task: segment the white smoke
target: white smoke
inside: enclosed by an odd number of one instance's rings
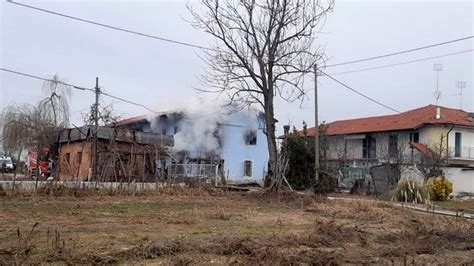
[[[160,119],[156,116],[151,116],[147,118],[151,123],[151,127],[154,132],[159,133],[163,132],[163,129],[168,128],[168,135],[175,132],[169,132],[171,126],[177,126],[177,131],[174,135],[174,144],[173,151],[177,152],[182,151],[191,151],[207,153],[212,152],[219,153],[220,147],[219,139],[225,138],[221,133],[221,126],[236,126],[248,129],[258,129],[258,122],[256,118],[258,111],[251,109],[247,109],[237,112],[231,107],[227,106],[223,107],[223,104],[202,100],[190,99],[189,104],[187,104],[185,109],[177,110],[167,113],[167,119]]]
[[[217,105],[203,104],[199,108],[195,107],[187,108],[184,112],[184,116],[178,124],[178,131],[174,136],[175,146],[174,144],[174,149],[178,151],[190,150],[195,151],[210,152],[219,150],[219,139],[215,136],[219,136],[219,125],[224,119],[225,115],[222,108]]]

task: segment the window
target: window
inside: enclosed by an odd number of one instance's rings
[[[363,158],[376,158],[376,139],[370,136],[366,136],[363,140]]]
[[[82,161],[82,152],[78,152],[77,155],[76,161],[77,165],[80,165]]]
[[[398,136],[396,135],[390,135],[389,138],[389,151],[388,149],[389,154],[389,158],[397,158],[398,156]]]
[[[248,145],[256,145],[257,141],[257,131],[255,130],[247,130],[245,133],[244,137],[245,139],[245,144]]]
[[[461,157],[461,148],[462,138],[462,134],[460,132],[456,132],[455,135],[455,152],[454,156],[457,157]]]
[[[65,159],[68,165],[70,164],[70,153],[66,153],[65,155]]]
[[[419,143],[419,133],[417,132],[414,132],[410,133],[410,142]]]
[[[244,163],[244,176],[251,177],[252,177],[252,161],[248,160],[245,160]]]

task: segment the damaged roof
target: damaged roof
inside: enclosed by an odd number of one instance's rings
[[[438,120],[436,117],[436,105],[429,105],[423,107],[403,112],[399,114],[353,119],[335,121],[327,124],[327,135],[338,135],[353,134],[404,130],[413,130],[425,125],[450,125],[474,127],[474,119],[472,113],[469,113],[462,110],[439,106],[441,116]],[[307,136],[314,136],[315,132],[315,128],[313,127],[307,129]],[[303,131],[299,131],[300,135]]]
[[[152,119],[163,118],[167,118],[171,116],[180,117],[184,116],[182,111],[171,111],[169,112],[164,112],[158,113],[153,116],[149,116],[145,115],[137,116],[124,119],[121,120],[116,122],[110,123],[105,126],[109,127],[120,127],[135,124],[145,123],[149,123],[151,118]]]
[[[148,145],[157,145],[166,146],[170,147],[174,145],[174,140],[173,136],[158,134],[154,133],[144,132],[122,129],[113,128],[109,127],[98,127],[97,137],[98,139],[109,140],[114,140],[120,142],[124,142]],[[93,128],[90,126],[83,126],[85,127],[65,129],[58,132],[57,143],[64,143],[78,141],[83,141],[90,138],[93,132]]]

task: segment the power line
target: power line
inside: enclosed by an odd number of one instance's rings
[[[349,71],[332,73],[329,75],[337,75],[353,73],[366,71],[384,68],[402,65],[418,62],[423,61],[450,56],[465,53],[474,51],[474,49],[468,49],[470,50],[465,50],[463,51],[446,54],[431,57],[408,61],[392,64],[368,68]]]
[[[8,3],[14,4],[23,7],[63,17],[99,26],[140,36],[145,37],[181,45],[204,50],[219,52],[219,50],[198,45],[194,44],[153,35],[140,32],[123,28],[102,23],[69,15],[33,6],[17,2],[11,0],[7,0],[7,4]],[[328,65],[325,67],[332,67],[350,64],[372,60],[416,51],[430,48],[444,45],[452,43],[466,40],[474,38],[474,35],[448,41],[429,45],[420,47],[387,54],[351,61]]]
[[[57,83],[72,87],[72,88],[84,91],[94,91],[93,89],[82,87],[74,85],[60,81],[44,78],[30,74],[25,73],[9,69],[4,68],[0,68],[0,70],[11,73],[15,74],[32,78],[44,81],[55,83]]]
[[[136,106],[139,106],[151,112],[159,114],[163,114],[160,112],[158,112],[153,110],[142,104],[125,99],[117,96],[112,95],[108,93],[101,91],[101,95],[102,94],[111,98],[119,100]]]
[[[86,88],[59,81],[57,81],[50,79],[45,78],[34,75],[21,72],[3,68],[0,68],[0,70],[11,73],[43,81],[54,82],[62,84],[73,87],[73,88],[85,91],[90,91],[95,93],[95,89]],[[142,104],[131,101],[117,96],[112,95],[108,93],[101,91],[100,93],[106,96],[125,102],[134,105],[142,107],[151,112],[156,113],[160,113],[153,110]]]
[[[11,0],[7,0],[7,3],[9,3],[28,8],[47,13],[67,18],[74,20],[83,22],[119,31],[150,38],[171,43],[177,44],[189,47],[196,48],[204,50],[213,51],[217,52],[218,50],[198,45],[181,41],[174,40],[154,35],[144,33],[115,26],[110,25],[94,21],[73,16],[53,11],[17,2]]]
[[[400,51],[392,53],[376,56],[360,59],[352,61],[343,62],[330,65],[325,66],[327,67],[332,67],[350,64],[367,61],[377,59],[388,57],[401,54],[417,51],[430,48],[444,45],[456,42],[467,40],[473,38],[474,38],[474,36],[469,36],[465,37],[448,41],[429,45],[410,49]]]
[[[376,100],[371,97],[364,94],[355,89],[352,88],[344,83],[340,81],[320,70],[319,70],[320,72],[334,81],[338,83],[346,88],[363,97],[371,101],[388,109],[398,113],[402,113],[401,112],[387,105],[380,102],[381,101]]]

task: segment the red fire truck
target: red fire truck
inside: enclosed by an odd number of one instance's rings
[[[28,153],[25,168],[25,176],[34,177],[36,177],[38,165],[39,163],[39,176],[42,178],[48,178],[51,174],[52,167],[52,163],[50,159],[48,158],[49,153],[49,149],[47,148],[43,148],[38,161],[38,153],[37,151],[29,150]]]

